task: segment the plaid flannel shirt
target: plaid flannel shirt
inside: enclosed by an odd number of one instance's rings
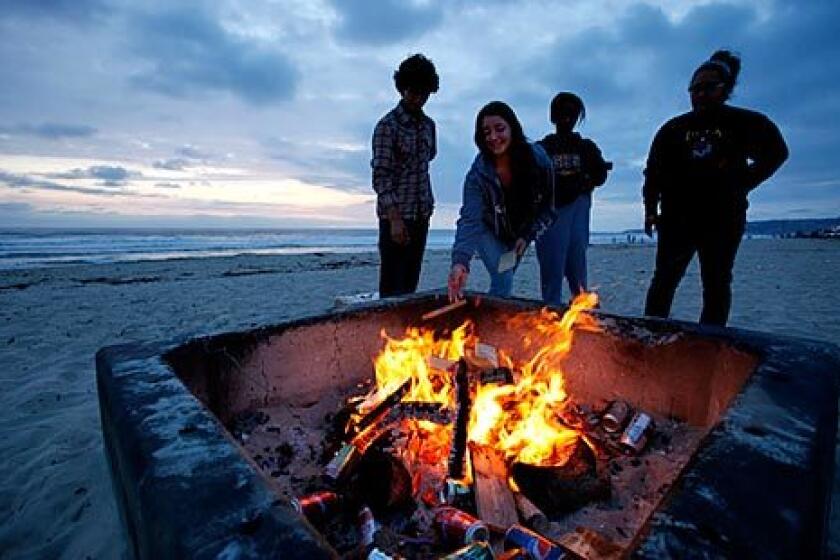
[[[434,203],[429,174],[429,162],[436,156],[436,135],[434,121],[423,113],[418,116],[412,115],[399,104],[379,121],[375,128],[372,141],[373,155],[371,162],[373,181],[373,188],[377,194],[377,217],[387,219],[389,207],[396,206],[403,219],[426,219],[432,214]]]

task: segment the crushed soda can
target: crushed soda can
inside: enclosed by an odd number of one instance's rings
[[[451,506],[440,506],[434,510],[434,524],[444,540],[452,544],[459,545],[470,544],[476,542],[489,542],[490,534],[489,529],[484,522],[463,511]]]
[[[652,420],[651,416],[643,412],[637,412],[633,417],[620,438],[619,443],[625,451],[636,454],[641,452],[646,444],[648,431],[652,428]]]
[[[539,534],[518,524],[514,524],[506,531],[504,539],[504,546],[506,550],[520,548],[527,552],[529,556],[535,560],[560,560],[564,559],[569,560],[576,558],[574,554],[565,547],[557,543],[553,542]]]
[[[494,556],[491,547],[485,542],[476,542],[457,550],[447,555],[441,557],[442,560],[494,560]]]
[[[292,499],[290,503],[297,512],[303,515],[310,521],[314,523],[321,522],[337,514],[340,509],[340,498],[335,492],[327,491],[320,491],[308,495]]]
[[[462,503],[469,501],[472,491],[471,486],[459,479],[447,478],[444,486],[441,491],[441,501],[446,504],[458,507],[463,507]]]
[[[601,421],[601,425],[606,432],[612,433],[616,433],[622,430],[631,414],[632,410],[627,402],[619,400],[613,400],[610,404],[602,416]]]

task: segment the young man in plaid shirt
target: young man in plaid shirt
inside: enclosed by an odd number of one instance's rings
[[[416,290],[434,202],[430,184],[429,163],[436,155],[436,137],[434,121],[421,110],[431,94],[438,91],[439,79],[432,61],[420,54],[415,54],[402,62],[394,75],[395,86],[401,97],[399,104],[382,118],[376,125],[373,136],[373,156],[372,161],[373,187],[377,195],[377,214],[379,221],[379,249],[381,262],[379,288],[380,298],[410,293]]]

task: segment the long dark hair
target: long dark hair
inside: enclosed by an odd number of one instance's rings
[[[692,79],[699,72],[703,70],[709,70],[717,72],[724,84],[727,100],[731,95],[736,84],[741,67],[741,61],[739,56],[728,50],[718,50],[706,61],[705,61],[693,72]]]
[[[514,183],[526,187],[530,187],[537,172],[535,158],[531,147],[525,135],[521,124],[512,108],[502,101],[492,101],[481,108],[477,115],[475,124],[474,139],[476,145],[479,150],[489,161],[493,161],[493,155],[486,145],[483,127],[483,119],[488,116],[497,116],[505,120],[511,130],[511,143],[509,148],[511,157],[511,166]]]

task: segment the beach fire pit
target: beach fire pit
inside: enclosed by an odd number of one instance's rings
[[[823,546],[832,475],[840,353],[830,345],[672,322],[619,318],[592,311],[596,296],[586,293],[565,310],[544,309],[536,302],[469,297],[464,305],[445,307],[441,294],[426,294],[254,330],[166,344],[111,347],[98,354],[97,365],[105,441],[124,524],[137,557],[193,557],[226,553],[247,557],[437,558],[546,557],[589,558],[716,556],[818,556]]]

